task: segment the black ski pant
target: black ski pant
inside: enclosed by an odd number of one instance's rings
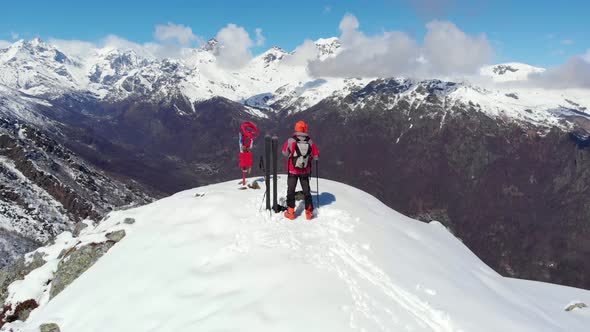
[[[287,203],[287,206],[291,208],[295,208],[295,191],[297,184],[298,179],[301,184],[302,189],[305,199],[305,208],[307,209],[311,207],[313,210],[313,204],[312,197],[310,189],[310,174],[297,175],[293,174],[289,174],[288,177]]]

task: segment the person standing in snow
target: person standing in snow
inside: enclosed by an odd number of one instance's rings
[[[308,134],[308,126],[304,121],[300,121],[295,124],[295,132],[292,137],[286,141],[282,149],[283,156],[288,157],[288,162],[287,166],[288,172],[287,209],[284,215],[287,218],[292,220],[295,219],[295,191],[298,180],[301,185],[305,199],[305,212],[307,221],[313,219],[313,203],[310,188],[311,165],[313,160],[318,160],[319,156],[319,150],[317,146],[310,138]]]

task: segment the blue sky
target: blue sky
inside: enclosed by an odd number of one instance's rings
[[[360,28],[366,35],[373,35],[388,31],[404,31],[419,40],[425,35],[425,24],[434,19],[451,21],[468,34],[475,35],[485,33],[494,49],[496,62],[517,61],[543,66],[553,66],[565,62],[569,57],[585,53],[590,47],[590,25],[586,17],[590,11],[590,1],[578,0],[561,1],[451,0],[369,0],[319,1],[304,0],[296,1],[230,1],[226,0],[204,1],[171,0],[161,1],[135,1],[109,0],[80,2],[68,0],[3,2],[0,17],[0,39],[7,40],[32,37],[86,40],[96,42],[111,33],[132,41],[142,43],[154,40],[154,27],[159,24],[175,23],[190,26],[195,34],[206,39],[213,36],[230,22],[244,27],[253,37],[256,28],[261,28],[266,41],[264,46],[253,49],[255,53],[274,45],[289,49],[293,49],[305,40],[339,35],[338,25],[346,13],[355,15],[360,23]]]

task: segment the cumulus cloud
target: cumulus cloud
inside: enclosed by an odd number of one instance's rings
[[[266,40],[262,33],[262,29],[261,28],[257,28],[255,29],[256,39],[256,46],[263,46]]]
[[[223,28],[217,33],[216,38],[220,45],[217,55],[217,62],[223,67],[232,69],[236,69],[244,66],[251,60],[252,56],[250,49],[254,44],[248,33],[245,29],[234,24],[229,24],[224,28]]]
[[[83,58],[101,48],[108,48],[134,52],[141,56],[148,58],[179,58],[183,57],[183,48],[192,44],[201,42],[201,39],[193,33],[191,28],[185,26],[168,23],[168,25],[156,25],[154,32],[155,41],[144,43],[137,43],[113,34],[107,36],[96,42],[92,42],[76,40],[67,40],[52,38],[48,40],[48,42],[67,54],[79,58]]]
[[[155,29],[154,36],[158,41],[166,43],[177,43],[181,46],[188,46],[196,42],[202,42],[202,38],[199,37],[193,33],[192,28],[180,24],[178,25],[170,22],[166,25],[156,25]]]
[[[166,45],[155,42],[149,42],[141,44],[133,42],[121,37],[114,35],[109,35],[101,40],[98,45],[102,48],[110,48],[127,51],[132,51],[141,56],[147,58],[180,58],[182,54],[182,48],[171,45]]]
[[[310,62],[308,68],[311,74],[315,76],[342,77],[368,77],[391,76],[409,72],[416,66],[417,50],[416,43],[407,34],[400,32],[385,32],[379,36],[370,37],[358,30],[360,24],[354,15],[346,15],[342,20],[339,27],[341,31],[340,41],[342,50],[337,56],[326,59],[322,61],[318,59]]]
[[[12,44],[11,42],[4,40],[0,40],[0,49],[8,47]]]
[[[459,29],[452,22],[432,21],[426,25],[428,30],[424,40],[423,54],[430,67],[426,72],[437,74],[449,75],[458,74],[469,74],[474,73],[484,64],[489,63],[492,59],[493,54],[492,47],[484,34],[473,37],[468,35]]]
[[[48,40],[48,43],[53,45],[63,52],[70,55],[75,56],[79,58],[84,58],[96,49],[97,45],[93,43],[85,41],[75,40],[66,40],[52,38]]]
[[[309,62],[317,59],[319,52],[317,47],[313,40],[305,40],[304,43],[296,48],[293,53],[287,55],[281,63],[282,65],[295,66],[306,66]]]
[[[12,39],[15,40],[19,38],[20,36],[19,34],[15,32],[11,32],[10,34]]]
[[[564,64],[548,70],[542,73],[533,74],[529,75],[529,79],[532,85],[548,88],[590,88],[590,51],[584,56],[578,56],[571,58]]]
[[[368,36],[359,30],[360,24],[354,15],[346,15],[342,20],[339,27],[341,31],[340,41],[342,50],[335,56],[322,61],[317,59],[309,63],[309,71],[313,76],[344,77],[371,77],[459,75],[472,73],[491,60],[493,52],[489,42],[484,35],[474,37],[467,35],[450,22],[434,21],[427,24],[428,31],[422,45],[405,33],[397,31],[387,31],[375,36]]]

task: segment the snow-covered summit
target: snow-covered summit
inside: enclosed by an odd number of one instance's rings
[[[310,222],[301,217],[292,222],[260,210],[261,190],[240,191],[235,181],[189,190],[140,208],[112,213],[97,226],[85,228],[77,239],[67,232],[59,237],[54,245],[36,251],[48,262],[9,287],[8,300],[14,304],[31,299],[40,304],[25,322],[14,322],[4,326],[4,331],[36,331],[43,323],[58,323],[62,332],[85,331],[333,331],[384,331],[487,332],[508,331],[531,332],[585,332],[590,321],[590,310],[582,307],[570,312],[564,310],[573,303],[590,303],[590,291],[501,277],[482,262],[438,222],[422,223],[399,214],[364,192],[336,182],[321,180],[322,192],[319,196],[322,205],[316,218]],[[61,266],[60,260],[90,244],[97,246],[123,229],[127,235],[75,281],[50,301],[55,270]],[[285,188],[286,178],[281,175],[278,188]]]
[[[319,53],[319,58],[324,59],[331,56],[336,55],[340,49],[341,45],[340,41],[338,37],[333,37],[329,38],[321,38],[315,41],[315,44],[318,49]]]
[[[542,73],[547,69],[543,68],[537,67],[521,63],[512,62],[510,63],[506,63],[489,66],[481,67],[480,74],[485,77],[491,77],[494,81],[499,82],[522,81],[527,80],[530,74]]]

